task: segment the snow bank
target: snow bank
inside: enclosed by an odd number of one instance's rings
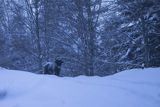
[[[23,72],[12,70],[8,70],[0,68],[0,107],[160,107],[160,68],[139,69],[127,70],[117,74],[111,76],[103,77],[91,77],[81,76],[73,78],[65,77],[58,77],[51,75],[40,75],[34,74],[27,72]]]

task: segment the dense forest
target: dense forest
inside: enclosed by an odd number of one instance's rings
[[[0,66],[10,69],[24,70],[36,73],[42,73],[44,63],[49,62],[53,62],[59,56],[63,61],[62,70],[60,75],[67,76],[87,75],[88,76],[96,75],[103,76],[115,73],[127,69],[149,67],[160,67],[160,0],[0,0]]]

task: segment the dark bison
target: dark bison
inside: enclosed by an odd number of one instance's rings
[[[58,59],[57,60],[56,58],[55,63],[54,65],[52,62],[47,62],[44,66],[44,74],[47,74],[54,75],[54,74],[58,76],[60,75],[61,67],[61,66],[63,62],[62,60]]]

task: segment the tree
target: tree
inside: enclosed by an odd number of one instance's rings
[[[142,48],[138,47],[136,47],[141,49],[139,50],[144,50],[144,53],[140,53],[143,57],[143,61],[141,62],[144,62],[146,67],[155,66],[153,63],[154,62],[152,58],[154,57],[151,56],[154,56],[154,53],[151,52],[158,49],[156,49],[155,48],[159,43],[159,37],[158,35],[154,33],[157,28],[156,29],[157,24],[159,26],[158,22],[155,26],[155,21],[156,23],[159,19],[159,6],[160,2],[157,0],[152,0],[154,1],[148,0],[135,0],[131,1],[125,0],[118,0],[117,2],[120,6],[121,15],[126,17],[126,20],[133,24],[132,31],[135,30],[138,32],[136,34],[132,33],[133,34],[129,37],[136,38],[134,42],[140,41],[143,42],[143,46]],[[157,39],[158,40],[157,42],[152,42]],[[158,61],[159,59],[159,57],[157,55]],[[159,54],[158,50],[156,53],[156,55],[158,51],[158,55]],[[136,50],[135,48],[134,50]],[[155,59],[155,57],[153,58]],[[155,44],[156,43],[156,46]]]

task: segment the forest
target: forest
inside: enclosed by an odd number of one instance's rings
[[[104,76],[116,73],[126,69],[139,68],[160,67],[160,0],[0,0],[0,67],[11,69],[28,71],[35,73],[42,73],[43,69],[43,65],[47,62],[54,62],[57,57],[60,57],[63,62],[60,75],[65,76],[76,76],[81,75],[92,76],[96,75],[100,76]]]

